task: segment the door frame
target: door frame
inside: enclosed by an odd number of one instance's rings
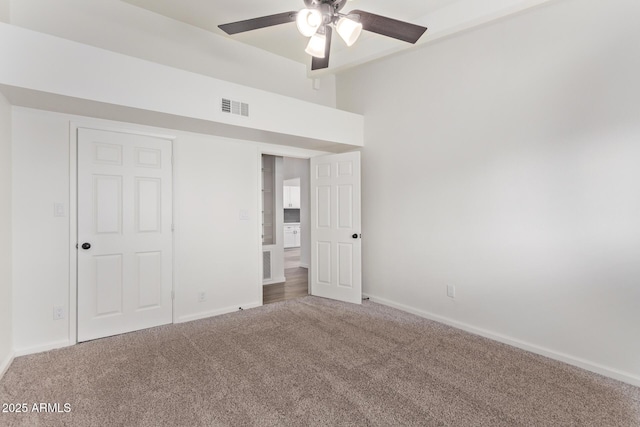
[[[262,215],[261,197],[262,187],[262,155],[268,155],[308,160],[314,157],[335,153],[299,148],[295,147],[263,145],[259,144],[257,148],[256,165],[258,173],[257,182],[257,189],[256,218],[258,218],[256,232],[257,250],[256,255],[258,259],[259,265],[257,280],[257,287],[260,297],[260,306],[263,306],[263,280],[262,276],[263,270],[263,257],[262,240],[260,237],[262,233],[262,223],[261,219]],[[308,292],[311,293],[311,285],[308,277]],[[312,273],[310,264],[308,270],[308,275]]]
[[[69,335],[69,345],[74,345],[78,343],[77,331],[78,327],[78,270],[77,254],[78,234],[78,218],[77,214],[78,204],[78,189],[77,184],[78,162],[78,129],[83,128],[159,138],[171,141],[172,159],[174,151],[174,144],[178,137],[174,134],[162,133],[134,125],[130,127],[107,124],[98,120],[80,120],[74,119],[69,121],[69,198],[68,202],[69,228],[69,286],[68,313]],[[175,299],[172,297],[172,323],[175,323]],[[172,289],[172,295],[175,290],[175,265],[173,265]],[[175,172],[172,161],[171,173],[172,177],[172,187],[175,177]],[[172,258],[172,265],[176,261],[174,252]],[[172,239],[172,244],[175,250],[175,239]],[[172,196],[171,207],[173,212],[174,208]]]

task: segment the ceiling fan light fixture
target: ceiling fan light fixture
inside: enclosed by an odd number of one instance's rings
[[[322,23],[323,20],[322,15],[319,10],[315,9],[303,9],[298,12],[296,19],[296,24],[299,31],[302,35],[306,37],[310,37],[315,34]]]
[[[328,69],[333,31],[337,31],[348,47],[352,46],[358,39],[363,30],[408,43],[415,44],[428,29],[425,27],[356,9],[345,14],[340,12],[349,0],[303,0],[304,4],[303,8],[297,12],[296,10],[218,25],[219,29],[229,35],[296,22],[299,32],[304,36],[310,38],[305,51],[313,57],[311,61],[311,71]]]
[[[353,45],[357,40],[361,33],[363,28],[362,23],[354,21],[354,20],[347,17],[341,17],[338,21],[336,25],[336,29],[341,38],[342,38],[349,47]]]
[[[305,52],[312,56],[319,58],[324,58],[325,56],[326,34],[321,34],[317,32],[313,35],[312,35],[306,48]]]

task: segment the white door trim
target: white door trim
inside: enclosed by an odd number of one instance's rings
[[[77,331],[78,327],[77,304],[78,285],[77,264],[77,247],[78,242],[77,229],[78,225],[77,210],[77,174],[78,160],[77,156],[78,138],[78,129],[83,128],[132,134],[166,139],[172,141],[172,157],[174,144],[177,139],[176,135],[132,129],[124,126],[116,126],[106,125],[98,121],[86,120],[69,120],[69,198],[68,202],[69,222],[69,298],[68,303],[69,345],[74,345],[78,343]],[[173,321],[175,324],[175,300],[171,300],[174,307]],[[175,178],[174,171],[172,166],[172,177]],[[172,199],[172,211],[174,210]],[[176,259],[174,255],[172,262]]]
[[[260,172],[262,168],[262,155],[269,155],[308,160],[313,157],[330,154],[333,153],[283,146],[265,146],[258,145],[257,149],[256,162],[257,171]],[[257,247],[256,255],[258,259],[259,266],[257,279],[256,283],[260,293],[260,306],[263,305],[263,291],[264,281],[262,276],[263,272],[263,253],[262,240],[260,237],[262,233],[262,227],[261,220],[257,220],[256,239]],[[255,210],[257,219],[262,217],[261,197],[262,187],[262,174],[258,172],[257,187],[257,197]],[[308,269],[309,275],[311,272],[310,265]]]

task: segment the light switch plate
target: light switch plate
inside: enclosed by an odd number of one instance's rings
[[[455,298],[455,291],[456,293],[455,286],[453,285],[447,285],[447,296],[451,298]]]
[[[249,212],[245,209],[241,209],[239,212],[239,219],[242,220],[248,220],[250,219],[249,214]]]
[[[65,215],[65,211],[64,204],[60,203],[54,203],[54,216],[57,217],[64,217]]]

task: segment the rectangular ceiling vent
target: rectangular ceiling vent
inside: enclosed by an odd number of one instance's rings
[[[222,112],[247,117],[249,116],[249,104],[238,101],[222,98],[221,109]]]

